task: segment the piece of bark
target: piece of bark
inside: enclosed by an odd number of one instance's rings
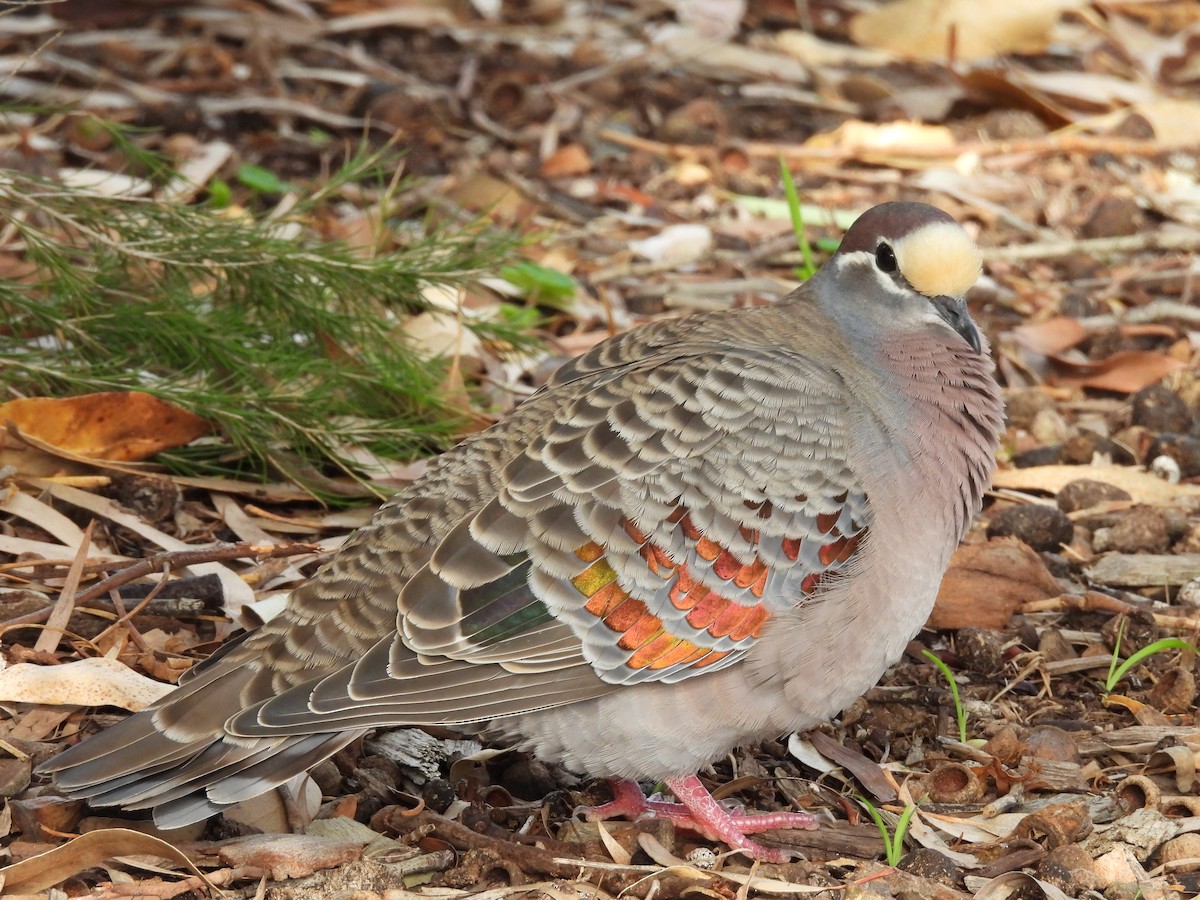
[[[1024,603],[1060,595],[1062,588],[1036,553],[1022,542],[1010,538],[1000,538],[982,544],[961,546],[954,554],[940,588],[934,609],[926,626],[937,629],[955,629],[967,627],[999,629],[1004,627]]]
[[[1129,554],[1111,553],[1103,556],[1086,570],[1088,578],[1094,583],[1127,587],[1155,587],[1183,585],[1200,577],[1200,554]]]

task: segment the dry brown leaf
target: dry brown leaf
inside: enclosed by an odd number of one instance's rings
[[[217,847],[220,860],[225,866],[240,867],[251,866],[269,871],[273,880],[304,877],[322,869],[332,868],[361,858],[364,843],[357,841],[346,841],[310,835],[262,834],[235,838]]]
[[[1055,364],[1055,371],[1049,380],[1052,384],[1076,387],[1085,387],[1122,393],[1133,393],[1158,382],[1166,376],[1184,367],[1185,363],[1163,353],[1151,351],[1121,351],[1099,361],[1079,362],[1053,355],[1049,357]]]
[[[113,828],[89,832],[51,850],[0,869],[0,881],[6,894],[17,891],[36,892],[53,886],[80,872],[117,856],[144,855],[160,857],[185,866],[205,883],[216,897],[222,894],[182,852],[161,839],[129,829]]]
[[[954,57],[963,60],[987,58],[1011,52],[1040,52],[1048,44],[1051,32],[1063,11],[1083,5],[1081,0],[1008,0],[1004,4],[982,3],[977,0],[896,0],[858,15],[851,22],[850,31],[855,44],[890,50],[904,57],[934,61],[948,59],[952,44]]]
[[[1000,538],[981,544],[964,546],[956,550],[940,587],[936,603],[927,625],[937,629],[955,629],[965,627],[998,629],[1005,627],[1024,603],[1056,596],[1063,590],[1034,550],[1014,538]]]
[[[1028,491],[1043,491],[1055,495],[1068,483],[1081,479],[1099,481],[1122,489],[1130,495],[1135,504],[1166,505],[1189,496],[1200,496],[1200,485],[1170,484],[1154,476],[1135,468],[1120,466],[1089,466],[1051,465],[1038,467],[1002,469],[994,473],[993,482],[994,487]]]
[[[804,146],[815,149],[838,150],[852,154],[861,161],[904,168],[926,168],[935,161],[926,151],[934,149],[953,149],[958,143],[948,127],[911,121],[890,122],[879,124],[850,119],[831,132],[818,133],[807,140]]]
[[[584,175],[592,170],[592,162],[587,150],[580,144],[572,143],[561,147],[547,158],[540,166],[540,171],[542,175],[549,178]]]
[[[1087,331],[1076,318],[1058,316],[1039,322],[1026,324],[1015,327],[1010,331],[1019,344],[1043,355],[1048,355],[1058,353],[1075,346],[1087,336]]]
[[[66,398],[23,398],[0,404],[0,424],[14,422],[23,433],[79,455],[102,460],[131,461],[143,459],[163,450],[181,446],[207,433],[211,428],[206,420],[143,392],[105,392]]]

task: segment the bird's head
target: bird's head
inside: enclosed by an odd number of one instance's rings
[[[980,335],[967,311],[963,296],[981,274],[981,259],[973,241],[952,217],[935,207],[915,202],[890,202],[873,207],[855,221],[832,258],[813,281],[819,302],[833,319],[852,331],[915,329],[931,326],[953,329],[977,353],[981,349]]]

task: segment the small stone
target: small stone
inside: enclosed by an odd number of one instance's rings
[[[1078,479],[1067,484],[1059,492],[1056,498],[1057,505],[1062,512],[1069,513],[1098,506],[1104,503],[1129,501],[1133,498],[1128,492],[1114,485],[1090,479]]]
[[[1186,479],[1200,476],[1200,440],[1186,435],[1164,433],[1151,443],[1147,456],[1150,460],[1160,456],[1166,456],[1178,462],[1181,478]]]
[[[1194,608],[1192,609],[1200,608],[1200,579],[1196,579],[1188,582],[1181,587],[1177,593],[1175,600],[1179,605]]]
[[[1094,238],[1128,236],[1136,234],[1146,226],[1146,216],[1134,199],[1125,197],[1111,197],[1103,200],[1093,208],[1088,218],[1079,228],[1083,237]]]
[[[1027,504],[1005,508],[993,515],[987,531],[989,537],[1015,536],[1036,551],[1057,551],[1062,544],[1070,543],[1073,536],[1073,525],[1063,512],[1056,507],[1039,504]]]
[[[1200,862],[1194,862],[1200,859],[1200,834],[1192,833],[1187,833],[1171,839],[1164,844],[1160,852],[1160,861],[1166,868],[1168,872],[1189,872],[1200,871]],[[1190,863],[1179,865],[1169,865],[1178,860],[1194,860]]]
[[[1045,393],[1035,388],[1027,388],[1005,392],[1006,413],[1011,424],[1019,428],[1029,429],[1038,414],[1045,411],[1053,411],[1055,402]]]
[[[1058,444],[1068,439],[1071,431],[1070,427],[1061,414],[1056,409],[1046,409],[1038,412],[1034,417],[1029,427],[1030,434],[1042,445]]]
[[[1152,553],[1164,553],[1170,545],[1170,537],[1165,519],[1160,511],[1147,507],[1138,507],[1131,510],[1113,526],[1108,536],[1108,549],[1125,553],[1147,552]]]
[[[1191,525],[1175,546],[1173,551],[1182,554],[1200,553],[1200,523]]]
[[[1132,399],[1131,420],[1134,425],[1141,425],[1156,433],[1171,433],[1186,434],[1192,431],[1195,423],[1191,412],[1186,403],[1173,391],[1162,385],[1151,385],[1135,394]]]
[[[505,768],[498,781],[516,796],[528,800],[543,797],[559,787],[557,780],[546,764],[532,756],[522,755]]]
[[[1061,460],[1061,444],[1044,447],[1039,447],[1014,455],[1012,461],[1015,468],[1031,468],[1039,466],[1058,464]]]
[[[956,637],[955,646],[964,666],[968,671],[983,675],[993,675],[1002,668],[1005,637],[1003,633],[991,630],[967,627],[959,630]]]
[[[1068,844],[1052,849],[1038,865],[1036,871],[1037,877],[1049,882],[1072,896],[1079,896],[1088,891],[1104,887],[1104,881],[1094,869],[1092,858],[1080,844]]]
[[[1178,484],[1182,479],[1179,463],[1170,457],[1162,455],[1153,458],[1148,468],[1149,473],[1155,477],[1170,484]]]
[[[1048,761],[1079,762],[1080,758],[1077,742],[1070,733],[1056,726],[1040,725],[1031,730],[1026,738],[1026,752],[1028,757]]]
[[[1083,318],[1103,313],[1102,304],[1088,291],[1068,291],[1061,299],[1058,310],[1059,315],[1074,318]],[[1080,280],[1096,277],[1102,267],[1101,263],[1095,258],[1089,255],[1076,253],[1062,259],[1060,263],[1065,278],[1072,280]]]
[[[1136,460],[1131,452],[1111,439],[1092,432],[1082,432],[1062,443],[1062,463],[1078,465],[1090,465],[1096,456],[1107,457],[1117,464],[1126,465],[1136,464]]]
[[[897,868],[913,875],[931,880],[950,887],[961,887],[962,879],[957,865],[945,855],[931,848],[921,847],[907,854],[900,861]]]

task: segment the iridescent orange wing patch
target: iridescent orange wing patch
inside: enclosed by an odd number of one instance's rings
[[[575,556],[587,566],[569,580],[585,599],[584,610],[612,631],[615,645],[629,653],[624,665],[627,669],[653,671],[675,667],[704,668],[727,658],[736,649],[729,646],[760,637],[771,613],[763,598],[770,570],[767,562],[757,553],[750,562],[742,562],[734,553],[706,536],[694,524],[686,508],[680,504],[665,521],[676,526],[695,551],[695,561],[706,563],[715,577],[728,584],[743,602],[726,597],[703,584],[686,562],[680,562],[629,520],[621,521],[625,532],[636,544],[647,569],[667,583],[667,599],[682,615],[672,619],[676,631],[685,623],[691,630],[686,636],[675,633],[641,601],[631,596],[622,586],[601,545],[591,541],[575,549]],[[816,591],[827,572],[850,560],[867,530],[854,523],[852,535],[843,535],[837,527],[841,511],[815,516],[815,533],[803,538],[783,537],[779,550],[789,562],[799,562],[802,556],[815,568],[800,580],[800,591],[807,596]],[[742,525],[740,535],[753,548],[759,544],[760,532]],[[745,504],[763,519],[772,517],[771,504]],[[817,547],[808,550],[806,540],[819,540]],[[745,602],[747,593],[760,602],[750,605]],[[719,641],[725,649],[713,649]]]

